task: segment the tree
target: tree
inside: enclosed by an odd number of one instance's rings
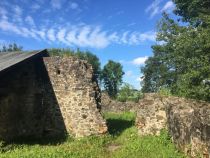
[[[141,68],[141,72],[142,71],[144,75],[144,79],[142,83],[142,91],[145,92],[156,92],[162,87],[166,88],[167,87],[171,87],[176,81],[176,75],[174,62],[171,60],[175,59],[171,56],[173,56],[173,49],[174,39],[177,35],[178,33],[177,31],[181,29],[177,25],[173,20],[169,18],[167,14],[164,14],[162,20],[159,22],[158,27],[158,33],[157,40],[161,41],[165,44],[159,45],[161,44],[157,44],[152,46],[153,52],[153,56],[149,58],[146,62],[144,67]]]
[[[119,87],[122,83],[122,78],[124,74],[123,69],[121,64],[113,61],[111,60],[109,60],[107,64],[104,67],[102,71],[102,78],[105,90],[107,91],[110,97],[115,98],[116,98],[117,93],[119,89]]]
[[[142,93],[139,91],[135,89],[134,88],[133,86],[127,83],[124,83],[122,87],[120,89],[117,95],[117,100],[123,102],[129,101],[138,102],[141,97],[143,97]]]
[[[176,5],[176,7],[175,14],[181,16],[183,21],[185,22],[189,22],[193,25],[205,25],[206,21],[209,25],[210,7],[210,1],[208,0],[173,0],[173,1]]]
[[[145,66],[141,69],[144,75],[143,86],[142,90],[145,92],[156,92],[162,88],[168,88],[172,94],[185,97],[205,100],[210,101],[210,89],[209,85],[202,84],[204,80],[210,80],[210,17],[209,10],[207,11],[206,7],[209,8],[209,6],[203,5],[209,3],[209,1],[203,0],[184,1],[180,0],[174,0],[175,4],[177,4],[175,12],[178,15],[182,16],[182,20],[188,22],[184,25],[178,21],[171,19],[168,15],[164,13],[163,16],[158,25],[157,41],[163,43],[152,46],[153,52],[153,56],[148,59]]]
[[[11,52],[18,51],[22,51],[22,48],[24,47],[20,46],[19,46],[15,43],[6,45],[5,44],[1,47],[3,48],[0,48],[0,52]]]
[[[62,56],[60,57],[68,56],[66,57],[70,56],[73,56],[74,55],[74,51],[68,48],[50,48],[52,49],[48,49],[48,54],[49,52],[50,56]]]

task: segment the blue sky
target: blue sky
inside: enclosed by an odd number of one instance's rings
[[[15,42],[24,47],[24,50],[36,50],[46,48],[66,47],[74,49],[79,48],[82,50],[89,50],[98,56],[103,66],[110,59],[121,63],[125,72],[124,81],[130,83],[136,88],[140,89],[140,75],[141,77],[140,68],[148,57],[152,55],[151,45],[155,44],[156,28],[156,23],[161,17],[161,13],[164,11],[171,13],[174,8],[174,4],[169,0],[85,0],[0,0],[0,41],[1,45],[7,43]]]

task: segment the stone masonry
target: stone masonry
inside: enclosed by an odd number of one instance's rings
[[[137,112],[136,122],[136,126],[138,130],[139,135],[159,135],[162,129],[167,129],[171,136],[173,141],[178,149],[182,151],[191,157],[197,157],[210,158],[210,104],[206,102],[187,99],[176,97],[169,97],[161,96],[157,94],[152,93],[150,94],[146,94],[144,99],[140,100]]]
[[[165,108],[164,104],[162,102],[162,98],[158,95],[154,93],[148,93],[147,95],[146,93],[143,99],[139,101],[139,104],[137,112],[136,121],[136,126],[138,129],[139,136],[140,135],[159,135],[162,129],[165,129],[167,124],[166,121],[167,123]]]
[[[100,100],[99,89],[93,77],[93,71],[91,65],[86,63],[88,62],[73,58],[48,57],[48,52],[46,50],[32,54],[27,58],[26,55],[19,53],[5,54],[1,54],[0,59],[5,60],[7,56],[9,56],[8,63],[6,60],[5,62],[8,66],[4,69],[0,71],[0,139],[5,140],[13,140],[20,137],[40,138],[44,136],[64,136],[68,133],[76,137],[81,137],[85,136],[102,134],[107,132],[107,128],[106,123],[102,117],[99,110],[100,106],[99,101]],[[21,59],[24,55],[24,60]]]
[[[170,97],[165,99],[166,110],[167,118],[168,129],[173,139],[173,141],[178,148],[179,149],[184,152],[188,155],[192,157],[198,157],[209,158],[210,156],[210,104],[206,102],[187,99],[175,97]]]
[[[64,121],[67,131],[77,137],[87,136],[95,134],[102,134],[107,132],[106,122],[103,119],[99,111],[97,108],[97,104],[99,104],[96,99],[99,97],[99,89],[96,83],[93,79],[93,71],[91,66],[86,61],[82,61],[75,58],[46,57],[48,58],[44,58],[44,62],[46,66],[52,84]]]

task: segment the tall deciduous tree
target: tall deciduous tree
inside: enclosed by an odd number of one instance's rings
[[[209,25],[210,5],[210,1],[208,0],[173,0],[173,1],[176,5],[176,7],[175,14],[181,16],[183,21],[188,22],[189,22],[194,25],[200,25],[198,24],[204,25],[202,24],[208,23]]]
[[[104,67],[102,71],[102,78],[105,90],[107,91],[110,97],[115,98],[119,89],[119,87],[122,83],[122,78],[124,74],[122,65],[119,63],[115,62],[111,60],[109,60],[107,64]]]
[[[210,80],[210,13],[209,6],[209,0],[191,0],[193,1],[174,0],[176,7],[175,13],[181,17],[183,21],[188,22],[184,25],[178,21],[171,19],[167,14],[163,14],[163,17],[160,21],[158,26],[157,41],[159,41],[163,44],[157,44],[152,46],[153,52],[153,57],[151,57],[146,61],[146,65],[142,69],[143,74],[144,72],[143,88],[141,89],[145,92],[153,92],[157,91],[163,87],[165,88],[169,88],[172,93],[176,95],[192,98],[200,99],[210,101],[210,86],[202,83],[205,80]]]

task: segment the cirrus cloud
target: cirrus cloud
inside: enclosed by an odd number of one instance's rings
[[[175,5],[171,0],[166,2],[164,5],[162,4],[163,0],[154,0],[145,10],[146,13],[150,14],[150,18],[152,18],[157,15],[163,12],[167,12],[169,13],[173,11],[175,7]]]
[[[156,32],[152,31],[143,32],[126,30],[124,31],[112,31],[103,29],[103,27],[96,25],[89,25],[84,23],[74,24],[57,24],[53,25],[50,23],[42,23],[38,25],[32,16],[28,15],[25,17],[22,9],[17,5],[13,6],[15,8],[11,14],[7,15],[7,10],[3,8],[0,11],[0,31],[7,33],[15,34],[19,36],[27,38],[31,38],[44,41],[48,43],[55,43],[64,44],[68,46],[84,47],[97,48],[104,48],[108,46],[113,44],[124,45],[128,45],[130,46],[143,44],[149,42],[154,42],[156,37]],[[55,8],[59,9],[61,4],[60,2],[65,0],[51,0]],[[18,22],[16,21],[18,18]]]
[[[167,12],[172,12],[174,10],[175,6],[175,5],[172,1],[168,1],[163,7],[161,11],[162,12],[166,11]]]

